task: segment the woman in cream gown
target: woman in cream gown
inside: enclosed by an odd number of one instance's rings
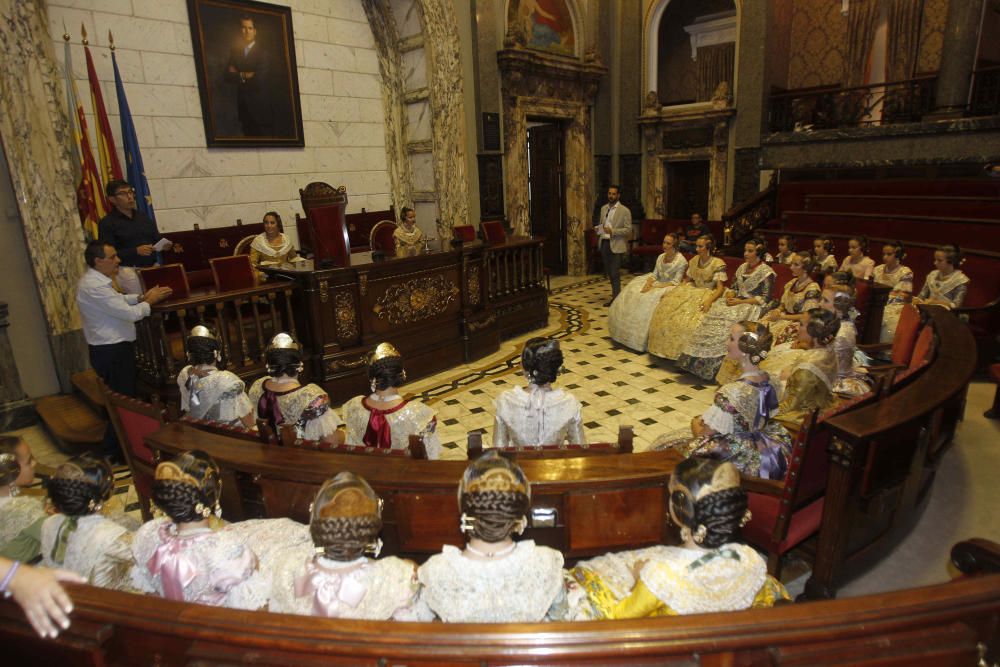
[[[758,239],[752,239],[744,245],[744,257],[746,261],[737,269],[731,288],[726,291],[725,297],[714,302],[710,310],[695,332],[689,338],[677,360],[678,369],[689,372],[704,380],[713,381],[726,355],[727,344],[732,326],[740,321],[757,321],[763,313],[765,306],[770,302],[775,278],[774,270],[763,262],[764,244]]]
[[[961,250],[955,245],[950,244],[939,247],[934,254],[934,263],[935,269],[927,275],[923,288],[913,302],[917,304],[940,305],[949,309],[961,307],[968,290],[969,279],[967,275],[958,268],[963,261]]]
[[[194,419],[216,421],[232,426],[240,426],[249,429],[254,427],[254,409],[245,391],[245,383],[234,373],[216,367],[221,358],[221,342],[213,331],[205,325],[197,325],[190,332],[186,345],[189,364],[179,371],[177,378],[182,412]]]
[[[674,233],[667,233],[663,239],[663,252],[657,259],[652,273],[634,278],[611,304],[608,317],[608,330],[612,339],[638,352],[646,352],[649,331],[649,325],[655,309],[661,299],[680,283],[687,268],[687,262],[677,250],[678,235]]]
[[[262,281],[267,277],[259,268],[263,266],[276,265],[293,261],[297,258],[297,254],[289,239],[283,233],[283,228],[280,216],[274,211],[270,211],[265,214],[263,219],[264,231],[256,236],[251,243],[250,250],[250,259],[256,273],[258,281]]]
[[[866,236],[854,236],[849,239],[848,244],[848,254],[841,263],[840,271],[851,271],[857,280],[866,280],[871,277],[875,267],[874,260],[867,256],[869,245],[868,240]]]
[[[750,519],[746,493],[741,487],[740,472],[730,463],[700,458],[688,458],[678,464],[669,482],[671,520],[681,528],[681,546],[662,546],[609,554],[581,562],[569,571],[568,618],[574,620],[624,619],[717,612],[769,607],[790,597],[780,582],[767,574],[765,561],[754,549],[738,542],[739,529]]]
[[[714,301],[723,293],[726,277],[726,265],[722,259],[711,255],[715,242],[708,236],[700,236],[696,242],[696,255],[689,260],[683,283],[661,298],[651,318],[648,333],[648,353],[669,359],[677,359],[688,339],[697,328]]]
[[[853,316],[854,297],[851,288],[845,285],[835,285],[823,290],[821,304],[823,309],[835,314],[840,321],[840,326],[832,344],[837,360],[837,380],[833,387],[833,393],[844,396],[859,396],[871,390],[871,379],[864,367],[857,363],[857,332]]]
[[[897,241],[883,245],[883,263],[875,267],[873,274],[873,282],[891,287],[883,313],[880,334],[880,342],[892,342],[903,306],[912,299],[913,285],[913,273],[911,269],[901,264],[906,255],[905,250],[901,242]]]
[[[805,318],[808,310],[819,306],[821,290],[819,286],[811,277],[813,266],[813,260],[810,256],[793,253],[788,263],[793,277],[785,285],[777,307],[768,312],[762,319],[767,323],[776,346],[796,338],[800,324]]]

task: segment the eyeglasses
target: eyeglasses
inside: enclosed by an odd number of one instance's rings
[[[113,195],[115,196],[135,196],[137,192],[133,189],[128,189],[126,190],[120,190]]]

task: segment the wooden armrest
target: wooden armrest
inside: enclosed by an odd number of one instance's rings
[[[966,574],[989,573],[1000,572],[1000,544],[980,537],[960,542],[954,545],[951,551],[951,562],[957,569]]]
[[[871,343],[869,344],[858,344],[857,348],[867,353],[883,351],[887,350],[891,350],[893,344],[889,343]]]
[[[885,373],[896,370],[902,370],[908,367],[903,364],[889,364],[883,364],[868,366],[866,367],[870,375],[873,375]]]
[[[784,481],[772,480],[749,476],[742,476],[742,487],[749,493],[755,493],[772,496],[776,496],[780,497],[784,492]]]
[[[953,308],[952,312],[956,314],[972,314],[980,312],[987,312],[991,310],[1000,308],[1000,297],[986,304],[978,306],[962,306],[957,308]]]
[[[617,441],[619,453],[633,453],[633,445],[634,433],[632,425],[621,425],[619,429],[618,441]]]
[[[472,430],[467,433],[467,460],[474,460],[483,454],[483,446],[482,442],[483,430]]]

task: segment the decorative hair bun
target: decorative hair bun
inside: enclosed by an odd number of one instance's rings
[[[738,347],[740,351],[748,355],[752,364],[756,365],[766,358],[773,342],[773,336],[765,324],[751,321],[744,321],[739,324],[745,331],[738,338]]]
[[[522,355],[522,368],[530,383],[537,385],[544,385],[553,382],[562,369],[564,358],[557,339],[545,338],[534,338],[526,342]]]
[[[739,528],[751,518],[747,507],[747,495],[741,486],[741,477],[737,468],[731,463],[707,458],[691,457],[678,464],[671,477],[669,484],[671,515],[684,531],[693,536],[694,541],[706,548],[715,548],[732,540]]]
[[[349,561],[361,557],[366,552],[371,552],[377,557],[381,550],[382,543],[378,536],[382,526],[381,517],[383,502],[364,479],[345,470],[323,484],[310,509],[310,531],[318,553],[337,561]]]
[[[82,516],[99,510],[102,504],[110,498],[113,488],[113,472],[110,465],[105,461],[84,453],[60,465],[55,474],[47,483],[48,495],[53,504],[59,512],[69,516]]]
[[[806,332],[821,345],[826,345],[830,343],[836,335],[840,327],[840,318],[835,314],[821,308],[813,308],[808,311],[808,319],[806,325]]]
[[[530,484],[520,467],[515,463],[503,457],[495,450],[491,450],[467,467],[458,488],[458,500],[461,513],[461,531],[489,543],[501,542],[513,533],[522,533],[527,524],[527,513],[530,506]]]

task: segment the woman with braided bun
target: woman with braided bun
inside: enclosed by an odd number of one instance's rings
[[[669,514],[674,524],[680,527],[681,546],[661,546],[629,552],[613,553],[580,563],[568,573],[576,583],[570,590],[570,618],[576,620],[622,619],[732,611],[773,606],[777,601],[791,599],[784,587],[767,573],[765,560],[752,548],[737,542],[739,529],[751,519],[746,492],[741,487],[740,473],[733,464],[694,456],[679,463],[669,481]]]
[[[257,566],[257,558],[237,535],[211,527],[209,516],[221,516],[220,500],[221,487],[220,470],[212,458],[204,452],[196,450],[182,453],[176,459],[157,465],[152,491],[153,503],[167,516],[151,520],[138,529],[131,545],[135,563],[132,569],[132,586],[140,591],[157,594],[168,599],[243,609],[258,609],[267,601],[249,585]]]
[[[751,320],[755,321],[763,315],[765,306],[770,302],[776,274],[763,260],[766,247],[760,239],[753,238],[744,245],[744,263],[738,267],[732,285],[725,293],[724,297],[714,302],[698,328],[688,340],[681,355],[677,359],[677,369],[689,372],[704,380],[712,381],[718,372],[727,353],[727,345],[733,325],[741,321]]]
[[[61,567],[77,573],[94,586],[123,590],[129,588],[130,570],[134,562],[131,549],[132,529],[100,513],[104,504],[110,498],[113,487],[113,472],[108,463],[86,454],[74,458],[58,467],[55,474],[47,483],[49,499],[58,513],[46,519],[42,526],[40,544],[43,565],[47,567]]]
[[[19,561],[31,560],[37,556],[37,537],[43,520],[47,516],[43,499],[38,496],[21,495],[21,489],[30,485],[34,480],[36,462],[28,445],[22,438],[11,436],[0,436],[0,556]],[[25,546],[24,531],[33,534]]]
[[[868,280],[872,275],[875,267],[875,263],[873,259],[867,255],[869,248],[869,241],[865,235],[850,237],[848,241],[848,254],[841,263],[840,268],[841,271],[851,271],[857,280]]]
[[[772,334],[775,345],[795,339],[808,310],[819,306],[821,291],[819,285],[812,279],[813,259],[809,255],[792,253],[788,264],[793,277],[785,285],[780,299],[772,310],[768,311],[763,318]]]
[[[761,323],[743,321],[732,326],[727,347],[727,356],[739,365],[741,373],[737,379],[722,386],[716,393],[712,405],[701,415],[691,420],[690,431],[667,433],[654,442],[653,449],[676,449],[685,456],[700,455],[731,461],[743,474],[770,479],[783,479],[787,470],[787,462],[791,449],[791,437],[784,427],[772,420],[778,406],[778,397],[767,373],[760,369],[761,361],[767,357],[772,338],[767,326]]]
[[[385,342],[376,346],[368,361],[368,374],[372,394],[368,396],[356,396],[343,405],[342,412],[346,425],[346,442],[353,445],[362,444],[370,447],[399,450],[407,450],[410,435],[421,435],[428,459],[439,459],[441,454],[441,445],[436,430],[437,421],[434,411],[420,401],[403,399],[398,389],[406,382],[406,376],[402,356],[392,344]]]
[[[835,248],[832,239],[826,236],[821,236],[813,240],[813,255],[815,269],[819,274],[828,275],[838,270],[838,265],[835,257],[833,254]]]
[[[565,592],[563,580],[563,555],[556,550],[536,545],[533,540],[513,541],[512,536],[525,530],[531,498],[529,483],[520,467],[492,450],[467,466],[458,489],[458,500],[461,513],[461,529],[468,539],[464,550],[447,544],[418,569],[418,577],[422,585],[421,602],[442,620],[448,622],[536,622],[544,620],[560,620],[565,614]]]
[[[891,288],[883,311],[880,335],[880,342],[892,342],[903,306],[912,300],[914,274],[910,268],[901,264],[907,255],[905,249],[900,240],[884,244],[882,252],[883,263],[876,266],[873,272],[873,281]]]
[[[857,362],[857,331],[853,316],[854,295],[847,285],[836,285],[823,290],[821,305],[823,309],[833,313],[840,321],[840,326],[832,344],[837,360],[837,380],[833,387],[833,393],[846,396],[859,396],[871,390],[871,380],[865,368]]]
[[[533,338],[526,342],[522,354],[522,369],[528,384],[526,388],[516,387],[502,393],[495,401],[495,424],[493,446],[499,448],[585,443],[582,419],[582,407],[579,401],[566,390],[551,387],[563,365],[564,358],[557,339]]]
[[[937,248],[934,254],[934,269],[927,276],[923,287],[918,296],[913,299],[914,304],[938,305],[950,309],[961,307],[968,290],[970,280],[966,274],[959,269],[964,260],[962,252],[958,246],[953,244],[947,244]]]
[[[331,407],[329,397],[322,388],[314,384],[300,384],[299,375],[303,370],[301,346],[288,333],[279,333],[273,337],[265,353],[267,375],[255,381],[248,392],[250,401],[255,411],[255,418],[266,421],[277,435],[282,424],[294,424],[297,437],[309,440],[322,440],[334,445],[344,444],[344,435],[340,419]]]
[[[307,547],[286,550],[275,565],[269,610],[273,612],[340,618],[375,620],[432,620],[432,615],[418,616],[414,610],[418,591],[415,563],[392,556],[377,560],[382,545],[379,535],[382,525],[381,512],[382,502],[365,480],[349,472],[342,472],[323,484],[312,505],[310,527],[312,542]]]
[[[221,342],[213,330],[206,326],[199,324],[192,329],[186,341],[188,364],[178,373],[177,382],[180,392],[181,410],[194,419],[215,421],[234,426],[242,426],[248,429],[254,427],[253,407],[245,391],[245,384],[237,375],[229,371],[217,369],[217,365],[221,358]]]

